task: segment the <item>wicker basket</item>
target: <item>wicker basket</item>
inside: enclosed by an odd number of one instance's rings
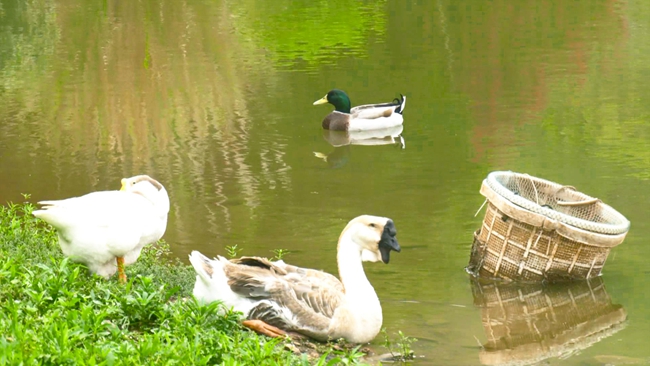
[[[480,362],[485,365],[536,365],[551,357],[558,357],[562,358],[589,347],[603,339],[616,333],[626,326],[627,313],[621,305],[612,304],[601,277],[590,280],[576,281],[569,283],[546,285],[541,284],[487,283],[475,278],[471,279],[475,305],[481,308],[483,326],[487,340],[479,354]]]
[[[510,172],[491,172],[483,182],[480,192],[487,198],[488,206],[481,228],[476,232],[468,269],[470,273],[484,277],[533,282],[591,278],[599,275],[611,249],[623,241],[629,229],[629,221],[614,209],[599,200],[576,191],[573,187],[565,186],[525,174]]]

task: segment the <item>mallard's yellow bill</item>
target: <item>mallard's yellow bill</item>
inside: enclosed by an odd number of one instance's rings
[[[124,191],[126,190],[127,180],[128,179],[124,178],[121,181],[121,187],[120,191]]]
[[[316,105],[328,103],[327,96],[326,94],[324,97],[314,102],[313,105]]]

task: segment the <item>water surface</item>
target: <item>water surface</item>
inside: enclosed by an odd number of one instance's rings
[[[349,219],[364,213],[394,218],[403,250],[388,265],[366,264],[367,273],[382,302],[388,335],[401,331],[420,340],[413,347],[422,365],[474,365],[513,362],[500,356],[524,353],[517,362],[599,366],[619,360],[643,363],[650,355],[646,345],[650,330],[648,258],[650,170],[648,80],[650,73],[650,5],[643,1],[528,2],[515,5],[509,1],[312,2],[298,1],[154,1],[93,3],[43,0],[39,1],[0,1],[0,202],[24,200],[20,193],[31,193],[31,201],[78,196],[95,190],[118,189],[120,177],[146,173],[164,183],[173,204],[165,238],[180,259],[196,248],[209,255],[226,255],[225,246],[237,244],[248,255],[272,255],[272,249],[288,249],[287,261],[336,273],[336,239]],[[629,218],[633,226],[625,242],[612,251],[602,277],[593,282],[550,288],[477,286],[465,272],[474,230],[480,227],[481,214],[474,216],[484,199],[478,192],[482,179],[492,170],[515,170],[566,184],[605,201]],[[323,134],[319,123],[331,108],[311,104],[334,87],[346,90],[355,104],[391,101],[402,92],[408,99],[402,136],[406,144],[346,145]],[[553,318],[554,312],[568,312],[569,318]],[[497,333],[499,324],[509,326],[509,333]]]

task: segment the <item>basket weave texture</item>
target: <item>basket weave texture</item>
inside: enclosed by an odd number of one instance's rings
[[[551,357],[562,357],[587,348],[624,328],[626,323],[627,314],[623,306],[612,304],[601,277],[590,280],[551,285],[535,284],[497,283],[482,283],[476,279],[472,279],[472,287],[475,306],[481,307],[483,327],[487,338],[479,355],[482,365],[536,365]]]
[[[572,188],[524,174],[509,172],[492,172],[483,182],[481,192],[489,203],[480,229],[476,232],[468,269],[473,274],[485,277],[534,282],[592,278],[600,274],[611,249],[622,242],[629,228],[629,222],[619,213],[609,206]]]

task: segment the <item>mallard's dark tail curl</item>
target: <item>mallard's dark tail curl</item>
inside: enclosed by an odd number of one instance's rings
[[[396,113],[402,114],[405,108],[406,98],[404,95],[400,94],[401,98],[401,100],[397,98],[393,99],[396,104],[399,104],[399,107],[396,109],[395,110]]]

